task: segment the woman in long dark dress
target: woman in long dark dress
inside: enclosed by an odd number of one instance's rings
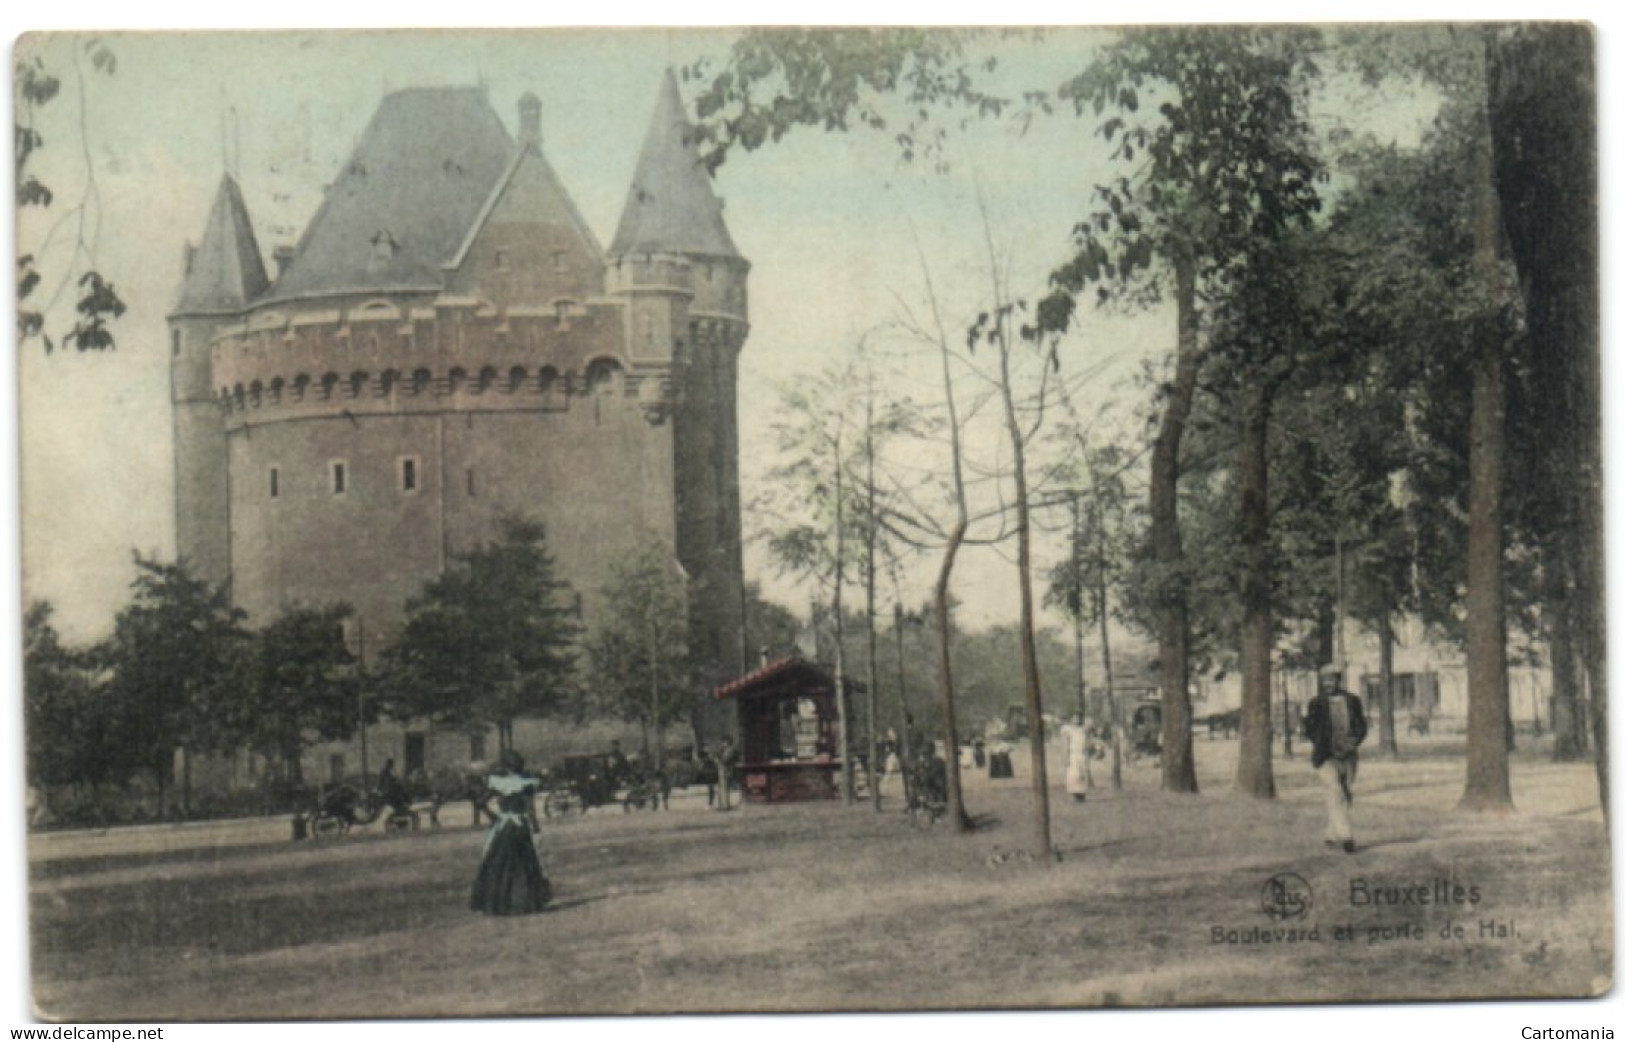
[[[532,798],[539,784],[537,779],[523,775],[523,761],[512,755],[504,757],[502,767],[487,779],[486,809],[494,821],[487,834],[478,872],[472,888],[471,910],[493,915],[522,915],[540,913],[550,898],[550,886],[541,869],[533,834],[536,826]],[[497,802],[493,814],[490,804],[494,797]]]

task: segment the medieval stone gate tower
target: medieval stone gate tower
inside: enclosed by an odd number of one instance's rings
[[[198,574],[229,587],[234,601],[261,625],[288,607],[346,602],[355,607],[367,663],[398,630],[405,602],[455,554],[493,537],[497,518],[517,513],[544,521],[561,574],[580,594],[588,621],[613,564],[650,537],[668,545],[688,579],[693,650],[722,677],[742,671],[742,576],[736,395],[737,357],[748,331],[747,273],[691,141],[675,78],[666,73],[619,226],[606,253],[543,156],[540,101],[528,94],[518,102],[519,138],[512,138],[481,88],[410,89],[386,96],[295,248],[279,254],[275,278],[267,276],[242,194],[224,177],[170,318],[178,554]]]

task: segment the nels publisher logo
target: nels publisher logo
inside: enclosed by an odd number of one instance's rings
[[[1261,907],[1264,914],[1273,921],[1286,921],[1304,918],[1313,904],[1314,896],[1310,884],[1302,877],[1295,873],[1285,872],[1270,877],[1263,886],[1261,896]]]

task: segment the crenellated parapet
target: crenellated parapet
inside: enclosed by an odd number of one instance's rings
[[[651,422],[661,422],[669,411],[673,394],[669,360],[629,359],[624,349],[625,307],[618,301],[558,301],[546,308],[513,307],[500,312],[479,300],[442,297],[430,304],[402,305],[380,300],[351,307],[290,313],[259,312],[217,334],[212,344],[215,393],[229,426],[326,415],[499,410],[565,411],[575,398],[616,398],[638,405]]]
[[[690,297],[694,292],[692,263],[688,258],[674,254],[648,254],[617,258],[609,264],[606,274],[606,290],[611,293],[648,292]]]
[[[749,332],[749,324],[735,315],[708,313],[698,313],[691,311],[689,315],[690,340],[697,346],[726,348],[737,354],[741,350]]]

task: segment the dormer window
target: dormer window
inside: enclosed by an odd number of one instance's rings
[[[565,253],[562,251],[554,251],[551,255],[552,269],[555,274],[562,274],[565,270]]]
[[[371,238],[372,254],[374,261],[389,261],[399,249],[399,245],[390,232],[386,229],[378,229]]]
[[[494,253],[494,268],[498,271],[506,271],[508,268],[508,252],[504,249],[497,249]]]

